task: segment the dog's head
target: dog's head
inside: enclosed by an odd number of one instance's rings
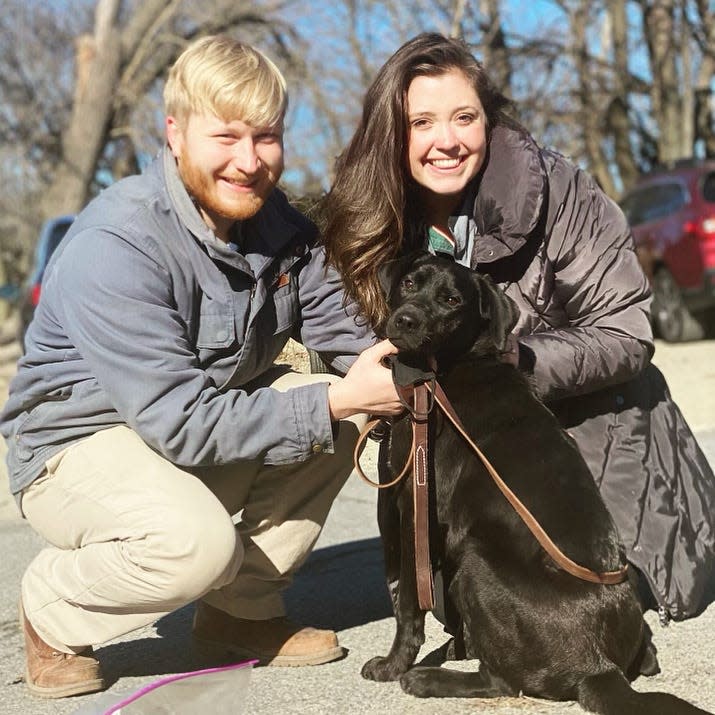
[[[390,313],[382,331],[399,349],[400,353],[415,358],[435,358],[441,370],[464,356],[496,355],[505,349],[507,338],[517,321],[518,310],[514,302],[495,285],[489,277],[480,275],[448,258],[419,253],[386,264],[380,272],[380,282],[385,292]]]

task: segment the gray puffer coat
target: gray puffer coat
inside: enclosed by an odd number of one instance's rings
[[[677,620],[697,614],[704,607],[715,569],[715,481],[713,473],[677,406],[671,400],[664,378],[650,360],[654,350],[649,319],[650,291],[635,254],[631,233],[622,212],[588,176],[559,155],[539,148],[530,136],[498,126],[492,133],[486,166],[452,225],[458,244],[457,260],[493,277],[518,306],[521,314],[517,325],[522,363],[532,373],[536,390],[578,442],[617,526],[629,560],[645,575],[663,613]]]

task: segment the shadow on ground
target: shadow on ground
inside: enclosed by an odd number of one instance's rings
[[[392,610],[384,578],[382,547],[379,537],[336,545],[314,551],[296,577],[285,598],[289,617],[297,622],[340,631],[356,627],[392,616]],[[155,624],[158,637],[136,638],[129,641],[110,644],[97,650],[107,680],[111,685],[120,678],[152,676],[190,671],[203,666],[193,659],[190,638],[191,623],[194,608],[193,603],[164,617]]]

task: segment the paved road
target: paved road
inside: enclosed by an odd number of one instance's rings
[[[304,622],[337,629],[348,652],[346,659],[320,667],[292,669],[259,668],[252,671],[245,712],[254,715],[348,715],[366,713],[377,715],[423,713],[427,714],[498,713],[505,715],[573,715],[581,711],[575,703],[553,703],[523,698],[503,698],[491,701],[447,699],[422,701],[406,696],[395,683],[379,684],[363,680],[358,673],[363,662],[374,655],[387,653],[393,634],[393,622],[382,573],[382,557],[374,518],[376,493],[354,475],[339,496],[316,549],[286,598],[291,616]],[[0,521],[0,541],[3,553],[0,569],[0,715],[68,715],[99,698],[93,695],[58,701],[41,701],[28,695],[21,681],[24,658],[16,617],[16,602],[21,573],[43,542],[7,509]],[[711,606],[699,618],[661,628],[654,613],[647,614],[659,652],[662,673],[652,678],[636,680],[636,689],[673,692],[715,713],[715,606]],[[97,649],[113,692],[130,692],[164,675],[193,669],[188,640],[191,606],[139,631]],[[715,410],[710,409],[715,391],[698,381],[689,388],[694,368],[688,365],[687,376],[671,380],[670,370],[687,364],[689,351],[676,349],[666,372],[675,396],[691,405],[686,412],[711,463],[715,465]],[[711,342],[696,364],[708,381],[715,381],[715,343]],[[424,657],[443,643],[444,637],[435,621],[428,615],[427,641],[420,655]],[[475,663],[460,663],[450,667],[474,669]]]

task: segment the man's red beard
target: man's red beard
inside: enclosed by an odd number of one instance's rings
[[[182,155],[177,160],[179,173],[188,192],[204,211],[233,221],[249,219],[258,212],[276,184],[263,168],[253,185],[250,193],[237,194],[234,199],[227,199],[219,195],[216,186],[211,177]]]

